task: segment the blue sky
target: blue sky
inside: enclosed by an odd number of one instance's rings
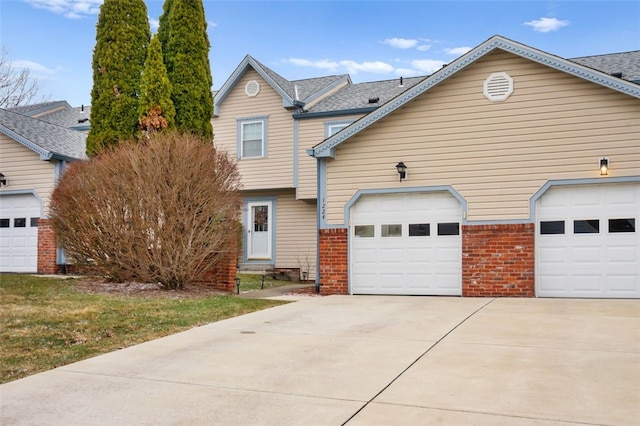
[[[370,81],[429,74],[492,36],[497,34],[565,58],[627,51],[640,49],[640,1],[275,1],[226,1],[204,0],[211,49],[210,58],[215,90],[221,86],[247,53],[286,78],[292,80],[326,75],[349,73],[354,82]],[[89,105],[92,81],[91,60],[95,39],[95,27],[101,0],[1,0],[0,5],[0,42],[6,48],[15,68],[29,67],[33,76],[39,79],[43,94],[51,100],[67,100],[72,106]],[[154,32],[162,9],[162,0],[146,0],[150,22]]]

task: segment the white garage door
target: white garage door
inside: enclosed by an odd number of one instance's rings
[[[461,228],[462,208],[457,199],[447,192],[427,193],[376,195],[364,195],[351,207],[350,246],[350,288],[352,294],[438,295],[461,295]]]
[[[602,184],[598,185],[572,186],[551,188],[536,203],[536,274],[537,296],[546,297],[640,298],[640,234],[638,227],[640,220],[640,184]]]
[[[37,247],[38,235],[37,220],[40,216],[41,208],[39,200],[31,194],[23,194],[19,195],[0,195],[0,272],[30,272],[35,273],[37,269]]]

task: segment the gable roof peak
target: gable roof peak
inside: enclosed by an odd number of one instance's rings
[[[352,83],[348,74],[309,78],[291,81],[283,77],[248,54],[247,54],[238,66],[216,94],[214,101],[214,111],[216,111],[231,91],[236,85],[249,68],[253,69],[282,97],[282,106],[285,108],[293,108],[305,103],[316,98],[323,92],[340,83],[346,81],[348,85]]]
[[[640,86],[636,84],[612,76],[606,73],[528,46],[499,35],[494,35],[473,49],[451,62],[445,67],[438,70],[410,89],[396,96],[381,106],[334,135],[329,137],[309,151],[309,155],[316,157],[334,157],[336,147],[341,143],[367,128],[460,71],[496,50],[502,50],[543,65],[640,99]]]

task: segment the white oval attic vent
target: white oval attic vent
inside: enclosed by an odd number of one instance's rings
[[[245,91],[246,95],[250,97],[256,97],[260,90],[260,86],[258,82],[254,80],[252,80],[247,83],[245,87]]]
[[[483,88],[483,93],[486,98],[492,102],[498,102],[506,100],[513,92],[513,80],[509,75],[504,72],[499,72],[497,73],[493,73],[484,81]]]

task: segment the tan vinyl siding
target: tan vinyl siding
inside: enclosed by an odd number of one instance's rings
[[[260,116],[268,116],[268,124],[267,137],[268,142],[266,158],[252,158],[239,160],[238,165],[242,180],[243,188],[247,190],[281,188],[293,188],[293,120],[291,116],[292,112],[282,107],[282,97],[265,81],[254,70],[250,69],[243,76],[219,107],[218,116],[213,118],[212,122],[215,134],[214,141],[217,146],[237,156],[237,119]],[[257,80],[260,85],[260,92],[256,97],[250,98],[245,93],[245,84],[251,80]]]
[[[51,196],[55,183],[55,174],[54,161],[42,161],[37,153],[25,147],[16,141],[4,135],[0,135],[0,170],[5,176],[8,181],[8,185],[3,187],[0,191],[33,190],[39,195],[43,202],[43,209],[45,216],[48,214],[49,205]]]
[[[321,117],[299,120],[298,153],[299,164],[298,169],[298,178],[297,199],[317,199],[317,168],[316,159],[308,155],[307,151],[322,142],[325,138],[325,123],[329,122],[344,121],[354,121],[363,116],[361,115],[355,115],[331,117]]]
[[[277,198],[276,217],[277,222],[276,229],[276,268],[300,268],[304,270],[311,267],[309,279],[315,279],[316,257],[317,223],[317,208],[315,202],[307,202],[296,200],[293,192],[280,193]]]
[[[599,178],[598,159],[607,156],[611,163],[609,177],[638,176],[640,170],[640,100],[505,52],[495,52],[419,97],[338,147],[335,159],[328,159],[327,203],[327,221],[331,224],[343,224],[343,207],[358,189],[450,185],[468,201],[468,220],[529,219],[529,199],[547,180]],[[482,82],[492,73],[503,71],[514,79],[514,92],[505,102],[491,103],[482,94]],[[408,168],[408,179],[400,183],[394,167],[398,161],[404,161]]]

